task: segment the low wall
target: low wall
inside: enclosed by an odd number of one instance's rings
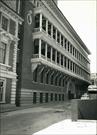
[[[72,100],[71,108],[72,116],[72,120],[82,119],[97,120],[97,99],[93,100],[79,100],[76,99]]]

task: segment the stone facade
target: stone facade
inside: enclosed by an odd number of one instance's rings
[[[58,8],[57,5],[57,1],[49,0],[31,0],[23,1],[25,0],[10,1],[10,3],[6,0],[2,1],[4,2],[0,2],[0,45],[0,55],[3,57],[0,57],[0,67],[1,71],[0,76],[0,103],[16,104],[17,106],[37,104],[43,103],[54,102],[60,102],[69,99],[76,98],[80,98],[83,93],[87,91],[88,86],[90,83],[90,62],[88,58],[88,54],[90,54],[88,49],[72,27]],[[23,21],[22,25],[18,25],[22,22]]]
[[[88,49],[80,38],[66,19],[60,11],[53,0],[47,0],[41,1],[33,0],[31,1],[26,1],[21,3],[20,15],[24,20],[23,24],[20,29],[19,37],[20,39],[18,47],[19,49],[19,55],[18,53],[19,60],[17,64],[17,72],[18,76],[17,87],[17,100],[16,104],[19,106],[26,105],[30,105],[39,103],[58,102],[74,98],[79,98],[83,93],[87,91],[87,88],[90,83],[90,62],[87,54],[91,54]]]
[[[14,104],[15,106],[16,94],[16,85],[17,77],[16,68],[17,54],[18,38],[18,25],[21,24],[22,20],[8,5],[3,2],[5,1],[0,1],[0,103],[7,104]]]

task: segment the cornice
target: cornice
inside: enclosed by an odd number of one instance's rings
[[[76,40],[77,41],[78,41],[81,47],[89,54],[91,54],[91,53],[84,43],[74,29],[71,25],[63,14],[58,7],[53,1],[49,0],[50,1],[46,0],[41,1],[43,2],[46,7],[48,7],[46,5],[50,6],[49,7],[55,14],[60,20],[67,28],[68,30]]]
[[[21,24],[23,21],[23,19],[14,11],[10,8],[4,3],[1,1],[0,2],[0,9],[1,7],[0,11],[4,11],[14,18],[14,19],[19,20],[17,21]]]

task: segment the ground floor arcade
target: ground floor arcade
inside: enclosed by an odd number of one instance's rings
[[[78,79],[74,77],[55,69],[43,64],[39,64],[39,63],[37,64],[33,64],[32,69],[32,80],[27,79],[23,80],[23,87],[21,87],[19,93],[17,95],[17,102],[16,100],[17,105],[21,106],[24,105],[38,104],[53,102],[59,102],[72,99],[75,98],[80,98],[82,94],[86,92],[87,90],[87,84],[85,82]]]

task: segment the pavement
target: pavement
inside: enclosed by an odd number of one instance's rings
[[[72,121],[71,119],[68,119],[64,120],[55,124],[54,124],[49,127],[42,130],[38,132],[33,134],[34,135],[96,135],[97,133],[97,124],[96,120],[84,120]]]
[[[1,113],[0,120],[0,135],[31,135],[37,132],[50,126],[51,125],[56,123],[65,119],[69,119],[71,116],[71,112],[70,110],[71,106],[70,102],[64,102],[60,103],[52,104],[47,104],[35,107],[25,109],[14,111],[9,112]]]

